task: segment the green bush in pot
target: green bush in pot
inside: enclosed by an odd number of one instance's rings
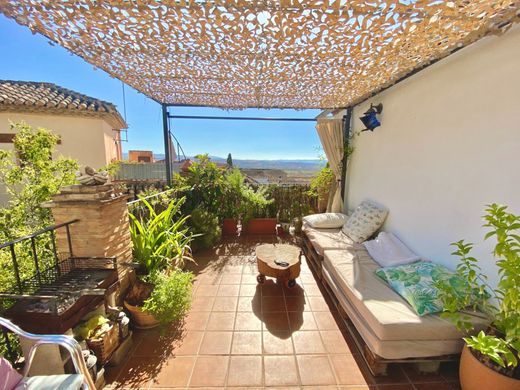
[[[476,358],[490,368],[508,377],[520,378],[518,357],[520,349],[520,216],[508,212],[506,206],[492,204],[487,206],[484,227],[489,228],[489,232],[485,235],[485,239],[495,238],[496,242],[493,252],[499,272],[499,280],[496,287],[490,286],[478,263],[477,259],[470,255],[473,245],[462,240],[452,244],[457,248],[453,254],[459,258],[460,262],[456,270],[457,274],[465,280],[465,293],[460,293],[460,285],[456,289],[446,283],[438,282],[439,296],[443,300],[445,312],[441,315],[454,322],[460,330],[467,332],[475,330],[468,311],[461,311],[468,308],[479,309],[489,319],[490,327],[486,332],[482,331],[476,335],[465,337],[464,340]]]
[[[144,301],[143,310],[153,315],[160,323],[165,324],[180,321],[189,310],[191,303],[191,295],[193,276],[192,272],[185,272],[177,269],[170,272],[163,272],[152,276],[151,280],[154,285],[154,288],[149,298]]]

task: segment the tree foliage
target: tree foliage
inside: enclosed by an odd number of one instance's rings
[[[35,129],[23,122],[10,125],[17,134],[14,138],[14,150],[0,150],[0,184],[4,186],[10,198],[8,206],[0,209],[0,227],[1,241],[12,239],[20,235],[37,229],[52,223],[51,215],[49,210],[41,207],[42,203],[51,199],[54,194],[58,193],[60,186],[73,184],[75,180],[75,173],[78,168],[78,164],[75,160],[60,156],[54,157],[59,138],[49,130],[42,128]]]

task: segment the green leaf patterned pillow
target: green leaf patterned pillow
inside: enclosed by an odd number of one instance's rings
[[[443,280],[450,284],[454,289],[462,292],[465,291],[464,280],[453,272],[441,265],[423,261],[413,263],[394,267],[381,268],[376,270],[376,274],[390,285],[390,287],[405,299],[420,316],[443,311],[442,301],[438,296],[438,291],[434,284],[438,281]]]

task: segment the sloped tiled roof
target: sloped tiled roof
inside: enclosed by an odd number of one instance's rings
[[[87,116],[104,118],[113,127],[117,129],[128,128],[127,124],[121,116],[114,104],[85,95],[56,85],[52,83],[5,80],[0,80],[0,112],[10,111],[15,112],[50,113],[54,114]]]

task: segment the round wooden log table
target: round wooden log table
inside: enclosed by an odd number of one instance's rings
[[[295,280],[299,275],[301,262],[300,258],[301,254],[300,248],[292,245],[284,244],[261,244],[256,249],[257,264],[259,273],[256,280],[261,284],[265,282],[265,276],[272,277],[286,284],[287,287],[292,288],[297,284]]]

